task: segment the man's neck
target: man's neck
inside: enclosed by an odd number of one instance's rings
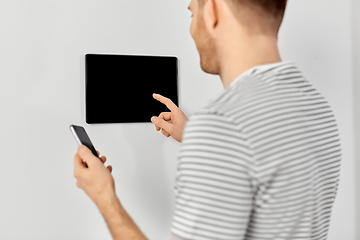
[[[222,81],[224,88],[227,88],[236,78],[249,69],[255,66],[260,65],[281,62],[281,60],[277,44],[277,39],[264,36],[257,36],[250,39],[249,44],[239,44],[235,43],[231,44],[225,44],[222,46],[226,46],[222,51],[221,59],[220,77]]]

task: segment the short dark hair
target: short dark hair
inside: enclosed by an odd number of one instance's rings
[[[283,18],[287,2],[287,0],[227,0],[230,1],[237,2],[240,4],[247,5],[251,5],[260,7],[263,11],[267,13],[271,16],[277,18]]]
[[[249,27],[254,28],[254,22],[260,22],[262,26],[260,26],[264,31],[268,32],[268,31],[277,33],[279,29],[283,19],[287,3],[287,0],[224,0],[229,3],[231,9],[236,17],[243,23]],[[198,0],[200,8],[205,4],[205,0]],[[263,20],[257,21],[253,18],[257,16]],[[253,14],[248,14],[249,11]],[[248,17],[251,16],[251,19]]]

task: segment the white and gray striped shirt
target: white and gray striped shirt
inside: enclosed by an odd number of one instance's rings
[[[176,201],[171,232],[181,238],[194,240],[285,239],[326,239],[332,206],[337,192],[341,155],[341,148],[337,126],[334,114],[326,100],[302,74],[293,62],[280,62],[255,67],[242,74],[204,107],[194,113],[186,124],[178,159],[178,168],[175,186]]]

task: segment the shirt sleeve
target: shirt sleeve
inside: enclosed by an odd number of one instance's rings
[[[185,239],[198,240],[212,239],[223,240],[235,240],[244,239],[253,206],[254,178],[252,152],[248,145],[245,134],[231,119],[223,115],[211,113],[201,113],[191,116],[184,129],[183,139],[178,158],[178,164],[175,188],[176,200],[171,231],[175,235]]]
[[[185,239],[176,235],[172,234],[171,239],[172,240],[188,240],[186,239]]]

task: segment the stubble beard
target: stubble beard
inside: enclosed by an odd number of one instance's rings
[[[210,74],[219,75],[219,65],[217,53],[215,43],[215,41],[208,32],[205,26],[203,19],[199,18],[198,21],[197,31],[194,38],[199,54],[200,58],[200,63],[201,69],[205,72]]]

